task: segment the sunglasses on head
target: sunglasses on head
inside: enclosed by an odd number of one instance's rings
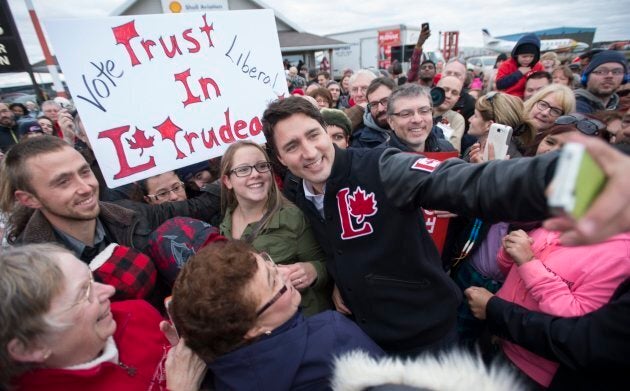
[[[587,135],[594,136],[598,135],[602,131],[606,129],[606,125],[600,121],[596,119],[588,117],[579,113],[574,113],[566,115],[560,116],[554,123],[557,125],[574,125],[578,130]]]

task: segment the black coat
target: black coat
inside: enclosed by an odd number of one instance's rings
[[[298,185],[295,201],[309,219],[316,237],[328,257],[328,269],[360,327],[386,350],[395,351],[422,347],[437,342],[453,329],[461,293],[451,279],[443,272],[438,252],[426,228],[419,206],[465,214],[484,214],[493,221],[543,218],[546,213],[544,189],[551,176],[555,154],[535,159],[491,162],[487,164],[468,164],[456,159],[445,162],[432,174],[411,168],[422,156],[404,153],[394,149],[336,149],[332,172],[326,183],[323,217],[305,197],[303,187]]]

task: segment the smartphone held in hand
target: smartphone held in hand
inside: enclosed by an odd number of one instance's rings
[[[490,127],[483,153],[483,161],[489,161],[489,145],[493,145],[494,155],[494,160],[502,160],[506,158],[513,130],[510,126],[494,123]]]
[[[548,199],[548,205],[553,213],[559,215],[569,215],[576,219],[581,218],[588,209],[593,201],[603,188],[606,182],[606,177],[602,170],[593,159],[582,144],[574,143],[566,143],[561,151],[554,176],[551,185],[551,193]]]

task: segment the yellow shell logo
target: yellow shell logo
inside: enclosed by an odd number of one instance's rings
[[[177,1],[174,1],[169,4],[169,8],[172,13],[180,13],[182,9],[182,7],[181,3]]]

